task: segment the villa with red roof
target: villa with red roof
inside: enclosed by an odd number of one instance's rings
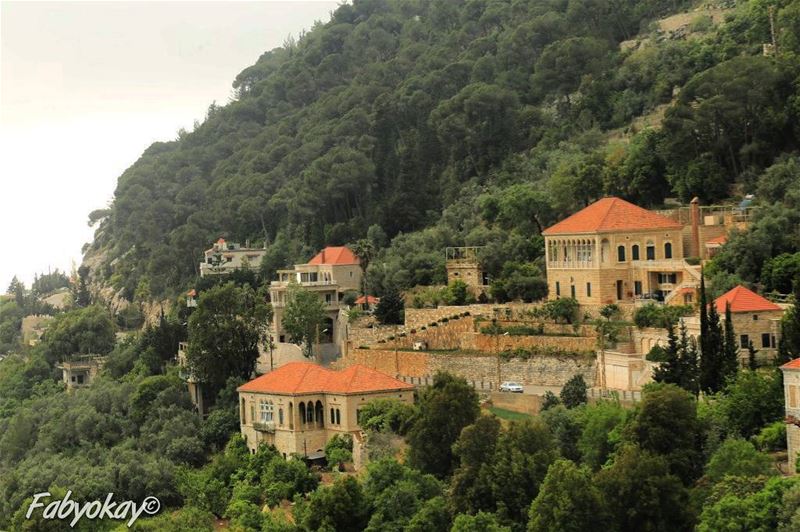
[[[349,248],[342,246],[330,246],[323,249],[305,264],[296,264],[293,269],[277,270],[278,279],[271,282],[270,287],[271,302],[273,307],[273,321],[271,329],[272,340],[281,359],[291,358],[294,351],[299,351],[298,347],[290,343],[282,327],[283,316],[287,301],[290,286],[295,284],[315,293],[323,300],[327,316],[325,324],[320,328],[319,341],[314,349],[318,358],[331,358],[339,352],[339,345],[345,336],[344,324],[339,323],[339,311],[343,306],[342,302],[346,292],[357,292],[361,285],[362,272],[358,258]]]
[[[240,428],[251,452],[255,452],[260,444],[272,444],[286,457],[297,455],[313,459],[323,457],[325,444],[336,434],[352,434],[356,446],[361,440],[361,428],[359,424],[359,412],[370,400],[382,398],[414,403],[414,389],[412,385],[361,365],[354,365],[338,372],[309,362],[291,362],[244,384],[237,389],[240,405]]]
[[[671,217],[641,208],[620,198],[608,197],[599,200],[543,231],[545,243],[547,276],[550,298],[572,297],[584,305],[604,305],[610,303],[622,303],[647,298],[670,301],[680,294],[680,304],[692,303],[694,293],[679,289],[696,286],[699,279],[699,268],[688,264],[685,259],[691,239],[682,223]]]

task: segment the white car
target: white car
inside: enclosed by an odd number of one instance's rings
[[[523,393],[524,390],[522,384],[515,382],[507,381],[502,383],[499,389],[502,392]]]

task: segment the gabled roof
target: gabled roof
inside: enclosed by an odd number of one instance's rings
[[[358,305],[362,305],[366,303],[370,305],[379,303],[380,299],[376,297],[371,295],[361,296],[356,299],[354,303]]]
[[[359,259],[350,249],[344,246],[328,246],[323,249],[308,262],[308,264],[315,265],[329,264],[338,265],[346,265],[359,264]]]
[[[798,359],[794,359],[780,367],[782,369],[789,369],[800,370],[800,358],[796,358]]]
[[[331,370],[310,362],[291,362],[279,368],[263,375],[240,386],[236,391],[247,392],[257,392],[275,394],[294,394],[327,393],[348,394],[400,390],[411,390],[414,386],[362,365],[354,365],[340,371]]]
[[[714,303],[716,306],[718,313],[723,314],[726,308],[726,303],[730,303],[731,312],[782,311],[781,307],[771,302],[742,285],[738,285],[715,300]]]
[[[647,210],[617,197],[608,197],[599,200],[543,231],[544,235],[584,233],[612,232],[624,230],[672,229],[679,229],[683,227],[677,221],[662,215]]]
[[[712,245],[722,245],[726,243],[727,241],[727,236],[723,234],[717,237],[711,239],[706,242],[707,245],[711,244]]]

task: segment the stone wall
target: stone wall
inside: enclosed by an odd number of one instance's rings
[[[532,415],[538,414],[541,409],[542,397],[537,395],[499,392],[491,392],[490,397],[493,406],[504,409]]]
[[[363,349],[352,349],[337,365],[342,368],[355,364],[360,364],[391,375],[420,378],[433,375],[438,371],[447,371],[475,382],[497,382],[497,357],[490,355],[468,355],[444,353]],[[594,357],[585,357],[577,355],[543,355],[532,357],[526,360],[521,359],[501,360],[500,381],[518,381],[524,384],[544,386],[562,386],[576,374],[582,374],[587,383],[595,383],[596,362]]]
[[[543,335],[531,336],[496,336],[477,333],[468,332],[461,335],[461,349],[471,349],[494,353],[498,347],[500,351],[511,350],[518,348],[534,348],[557,349],[573,352],[593,352],[597,343],[596,339],[592,337],[558,336],[547,336]]]

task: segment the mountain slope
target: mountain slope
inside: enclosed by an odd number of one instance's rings
[[[743,2],[728,21],[690,39],[669,39],[654,33],[648,46],[621,51],[619,43],[649,33],[650,22],[688,7],[686,2],[573,0],[433,2],[414,0],[387,2],[376,0],[341,6],[330,21],[264,55],[235,79],[236,100],[223,107],[211,106],[203,123],[174,141],[154,144],[120,177],[111,209],[92,213],[99,226],[87,256],[96,279],[130,298],[143,280],[154,295],[172,295],[192,282],[202,250],[217,237],[266,242],[270,250],[263,266],[263,276],[288,263],[306,259],[323,244],[343,244],[368,235],[380,251],[371,271],[376,289],[441,281],[444,245],[487,245],[486,267],[495,278],[538,274],[525,266],[541,255],[540,228],[602,194],[617,194],[646,205],[658,205],[671,193],[713,201],[728,196],[732,182],[757,174],[779,154],[797,147],[797,130],[792,128],[797,72],[792,31],[781,33],[783,56],[777,60],[760,57],[761,44],[770,38],[764,2]],[[669,101],[683,87],[659,130],[630,131],[622,143],[606,135]],[[798,2],[778,2],[778,27],[791,28],[797,18]]]

